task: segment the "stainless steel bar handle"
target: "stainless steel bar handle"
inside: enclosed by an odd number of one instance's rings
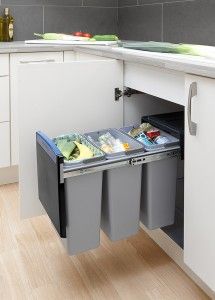
[[[192,112],[192,101],[193,97],[197,96],[197,84],[198,83],[195,82],[191,83],[189,91],[188,102],[187,112],[188,122],[189,131],[190,135],[195,136],[196,136],[197,132],[197,125],[196,123],[192,121],[192,116],[191,118]]]
[[[19,62],[23,64],[38,63],[52,63],[56,61],[53,59],[45,59],[43,60],[36,60],[32,61],[34,60],[30,61],[21,61]]]

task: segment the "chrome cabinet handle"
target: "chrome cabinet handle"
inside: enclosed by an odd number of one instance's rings
[[[25,64],[36,63],[51,63],[56,61],[53,59],[43,59],[45,60],[41,60],[27,61],[20,61],[21,64]]]
[[[189,131],[190,135],[195,136],[196,136],[197,132],[197,125],[194,121],[193,123],[191,115],[192,113],[192,101],[193,97],[197,96],[197,83],[195,82],[193,82],[190,86],[188,100],[187,115],[188,119],[188,123]]]

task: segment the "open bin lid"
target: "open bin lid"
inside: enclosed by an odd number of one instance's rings
[[[118,140],[123,144],[128,146],[128,149],[124,150],[120,149],[119,151],[113,152],[107,152],[103,150],[107,159],[115,159],[123,157],[126,157],[130,155],[142,152],[144,152],[144,148],[143,147],[139,142],[120,131],[114,128],[108,128],[110,129],[98,130],[100,131],[91,132],[84,134],[85,137],[97,147],[101,149],[102,145],[101,144],[101,139],[104,135],[109,134],[116,140]]]
[[[142,144],[145,150],[149,152],[151,151],[155,151],[164,150],[170,147],[173,147],[179,145],[179,139],[178,139],[171,135],[166,132],[163,131],[158,128],[155,129],[158,129],[160,132],[160,136],[165,137],[167,141],[166,142],[162,144],[158,144],[154,143],[155,144],[148,145],[148,143],[144,143],[144,141],[140,140],[136,141]],[[120,131],[124,132],[126,134],[131,138],[136,140],[136,138],[131,137],[129,134],[129,132],[133,129],[137,129],[140,125],[141,124],[135,125],[133,125],[121,128]]]

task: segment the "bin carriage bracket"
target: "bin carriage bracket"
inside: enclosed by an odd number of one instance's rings
[[[65,179],[98,172],[102,172],[106,170],[128,166],[135,166],[140,165],[154,161],[175,157],[180,155],[180,147],[178,146],[167,149],[161,152],[146,153],[146,152],[133,154],[129,156],[114,160],[103,160],[89,163],[85,166],[81,166],[64,167],[64,159],[61,153],[54,143],[54,142],[41,132],[37,132],[36,135],[37,163],[39,198],[48,215],[61,238],[66,238],[66,227],[67,223],[66,216],[65,182]]]

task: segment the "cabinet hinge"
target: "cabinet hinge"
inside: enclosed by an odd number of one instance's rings
[[[119,88],[115,88],[115,101],[119,101],[119,100],[123,95],[122,89],[121,91]]]
[[[120,98],[124,96],[131,97],[132,95],[139,94],[143,94],[143,93],[134,89],[126,87],[123,91],[118,88],[115,88],[115,101],[119,101]]]

